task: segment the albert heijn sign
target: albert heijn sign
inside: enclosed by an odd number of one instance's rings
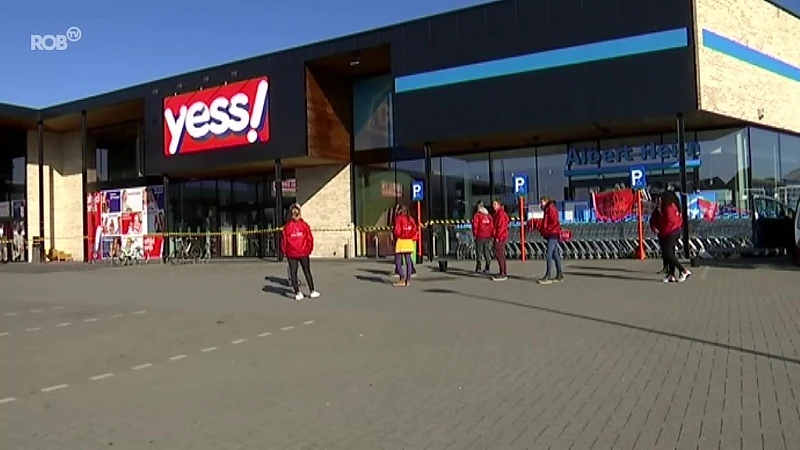
[[[168,157],[224,149],[257,143],[267,143],[270,138],[269,115],[269,79],[265,76],[166,98],[163,102],[164,126],[164,155]]]

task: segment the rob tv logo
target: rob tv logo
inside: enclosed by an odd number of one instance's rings
[[[81,28],[73,27],[68,28],[65,34],[52,35],[52,34],[45,35],[31,34],[31,51],[61,51],[65,50],[69,47],[69,43],[74,43],[80,40],[82,36]]]

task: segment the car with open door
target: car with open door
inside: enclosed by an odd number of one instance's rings
[[[755,247],[761,249],[785,249],[788,254],[792,254],[797,245],[797,241],[795,237],[795,224],[796,210],[782,202],[770,197],[757,195],[752,198],[752,209],[754,217],[754,231]]]
[[[795,262],[800,265],[800,214],[796,213],[800,210],[800,200],[799,198],[795,207],[794,231],[795,251]]]

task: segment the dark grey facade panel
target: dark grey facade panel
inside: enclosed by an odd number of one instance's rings
[[[489,60],[579,45],[622,37],[678,28],[689,27],[692,21],[692,0],[686,0],[507,0],[488,4],[478,8],[471,8],[400,25],[404,39],[392,42],[392,66],[395,77]]]
[[[8,104],[0,103],[0,117],[14,118],[18,119],[29,120],[37,120],[39,112],[37,109]]]
[[[696,109],[696,89],[693,58],[689,48],[661,52],[458,84],[394,95],[394,136],[397,145],[414,145],[425,142],[467,139],[510,133],[533,133],[550,128],[669,115]]]

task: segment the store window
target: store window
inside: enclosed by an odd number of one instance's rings
[[[497,152],[492,152],[493,192],[493,196],[507,204],[514,204],[514,188],[513,183],[514,177],[520,174],[527,175],[530,184],[528,202],[532,198],[536,197],[535,189],[537,176],[536,161],[536,149],[531,147]]]
[[[696,184],[693,190],[702,191],[709,196],[713,195],[722,212],[736,214],[749,211],[748,200],[750,195],[762,193],[758,190],[752,191],[748,182],[748,171],[749,165],[747,138],[745,129],[697,132],[697,139],[702,157],[702,165],[693,171]]]
[[[780,179],[783,185],[777,189],[777,195],[778,199],[789,205],[791,208],[795,208],[800,197],[800,136],[785,134],[780,134],[779,138],[780,150]]]
[[[752,127],[749,129],[750,145],[751,173],[751,189],[769,197],[774,197],[779,189],[781,177],[780,172],[780,158],[779,137],[778,133],[771,131]]]
[[[392,120],[392,86],[393,80],[391,75],[380,76],[354,80],[353,85],[353,121],[354,147],[356,151],[391,147],[393,143]]]
[[[566,200],[565,195],[569,181],[565,173],[565,159],[567,150],[566,146],[549,146],[537,148],[537,175],[536,179],[537,193],[537,197],[547,196],[554,200],[559,201]]]
[[[636,165],[642,165],[649,169],[648,173],[657,173],[656,171],[662,169],[662,164],[666,161],[674,162],[678,160],[671,148],[663,147],[661,135],[648,135],[606,140],[602,140],[597,153],[591,155],[594,159],[598,159],[601,176],[605,179],[626,179],[629,167]]]
[[[110,126],[88,130],[89,144],[88,149],[90,153],[86,155],[87,169],[87,182],[90,183],[129,180],[143,176],[144,163],[143,158],[143,128],[140,122],[130,122],[123,124]]]
[[[26,160],[26,145],[27,139],[25,130],[0,129],[0,239],[9,239],[4,243],[0,243],[0,261],[24,261],[27,257],[27,249],[24,237],[26,231],[25,214]]]
[[[363,228],[386,227],[390,222],[390,212],[396,204],[404,202],[404,197],[408,197],[410,203],[410,195],[405,191],[409,190],[396,182],[395,169],[388,163],[383,164],[365,165],[356,167],[355,182],[356,196],[356,225]]]
[[[480,201],[488,204],[491,200],[491,188],[489,176],[489,164],[488,153],[479,153],[477,154],[461,155],[457,157],[440,157],[433,160],[433,175],[432,184],[441,188],[441,201],[438,207],[434,204],[433,220],[467,220],[471,219],[476,204]],[[436,196],[436,192],[432,190],[431,194]]]

